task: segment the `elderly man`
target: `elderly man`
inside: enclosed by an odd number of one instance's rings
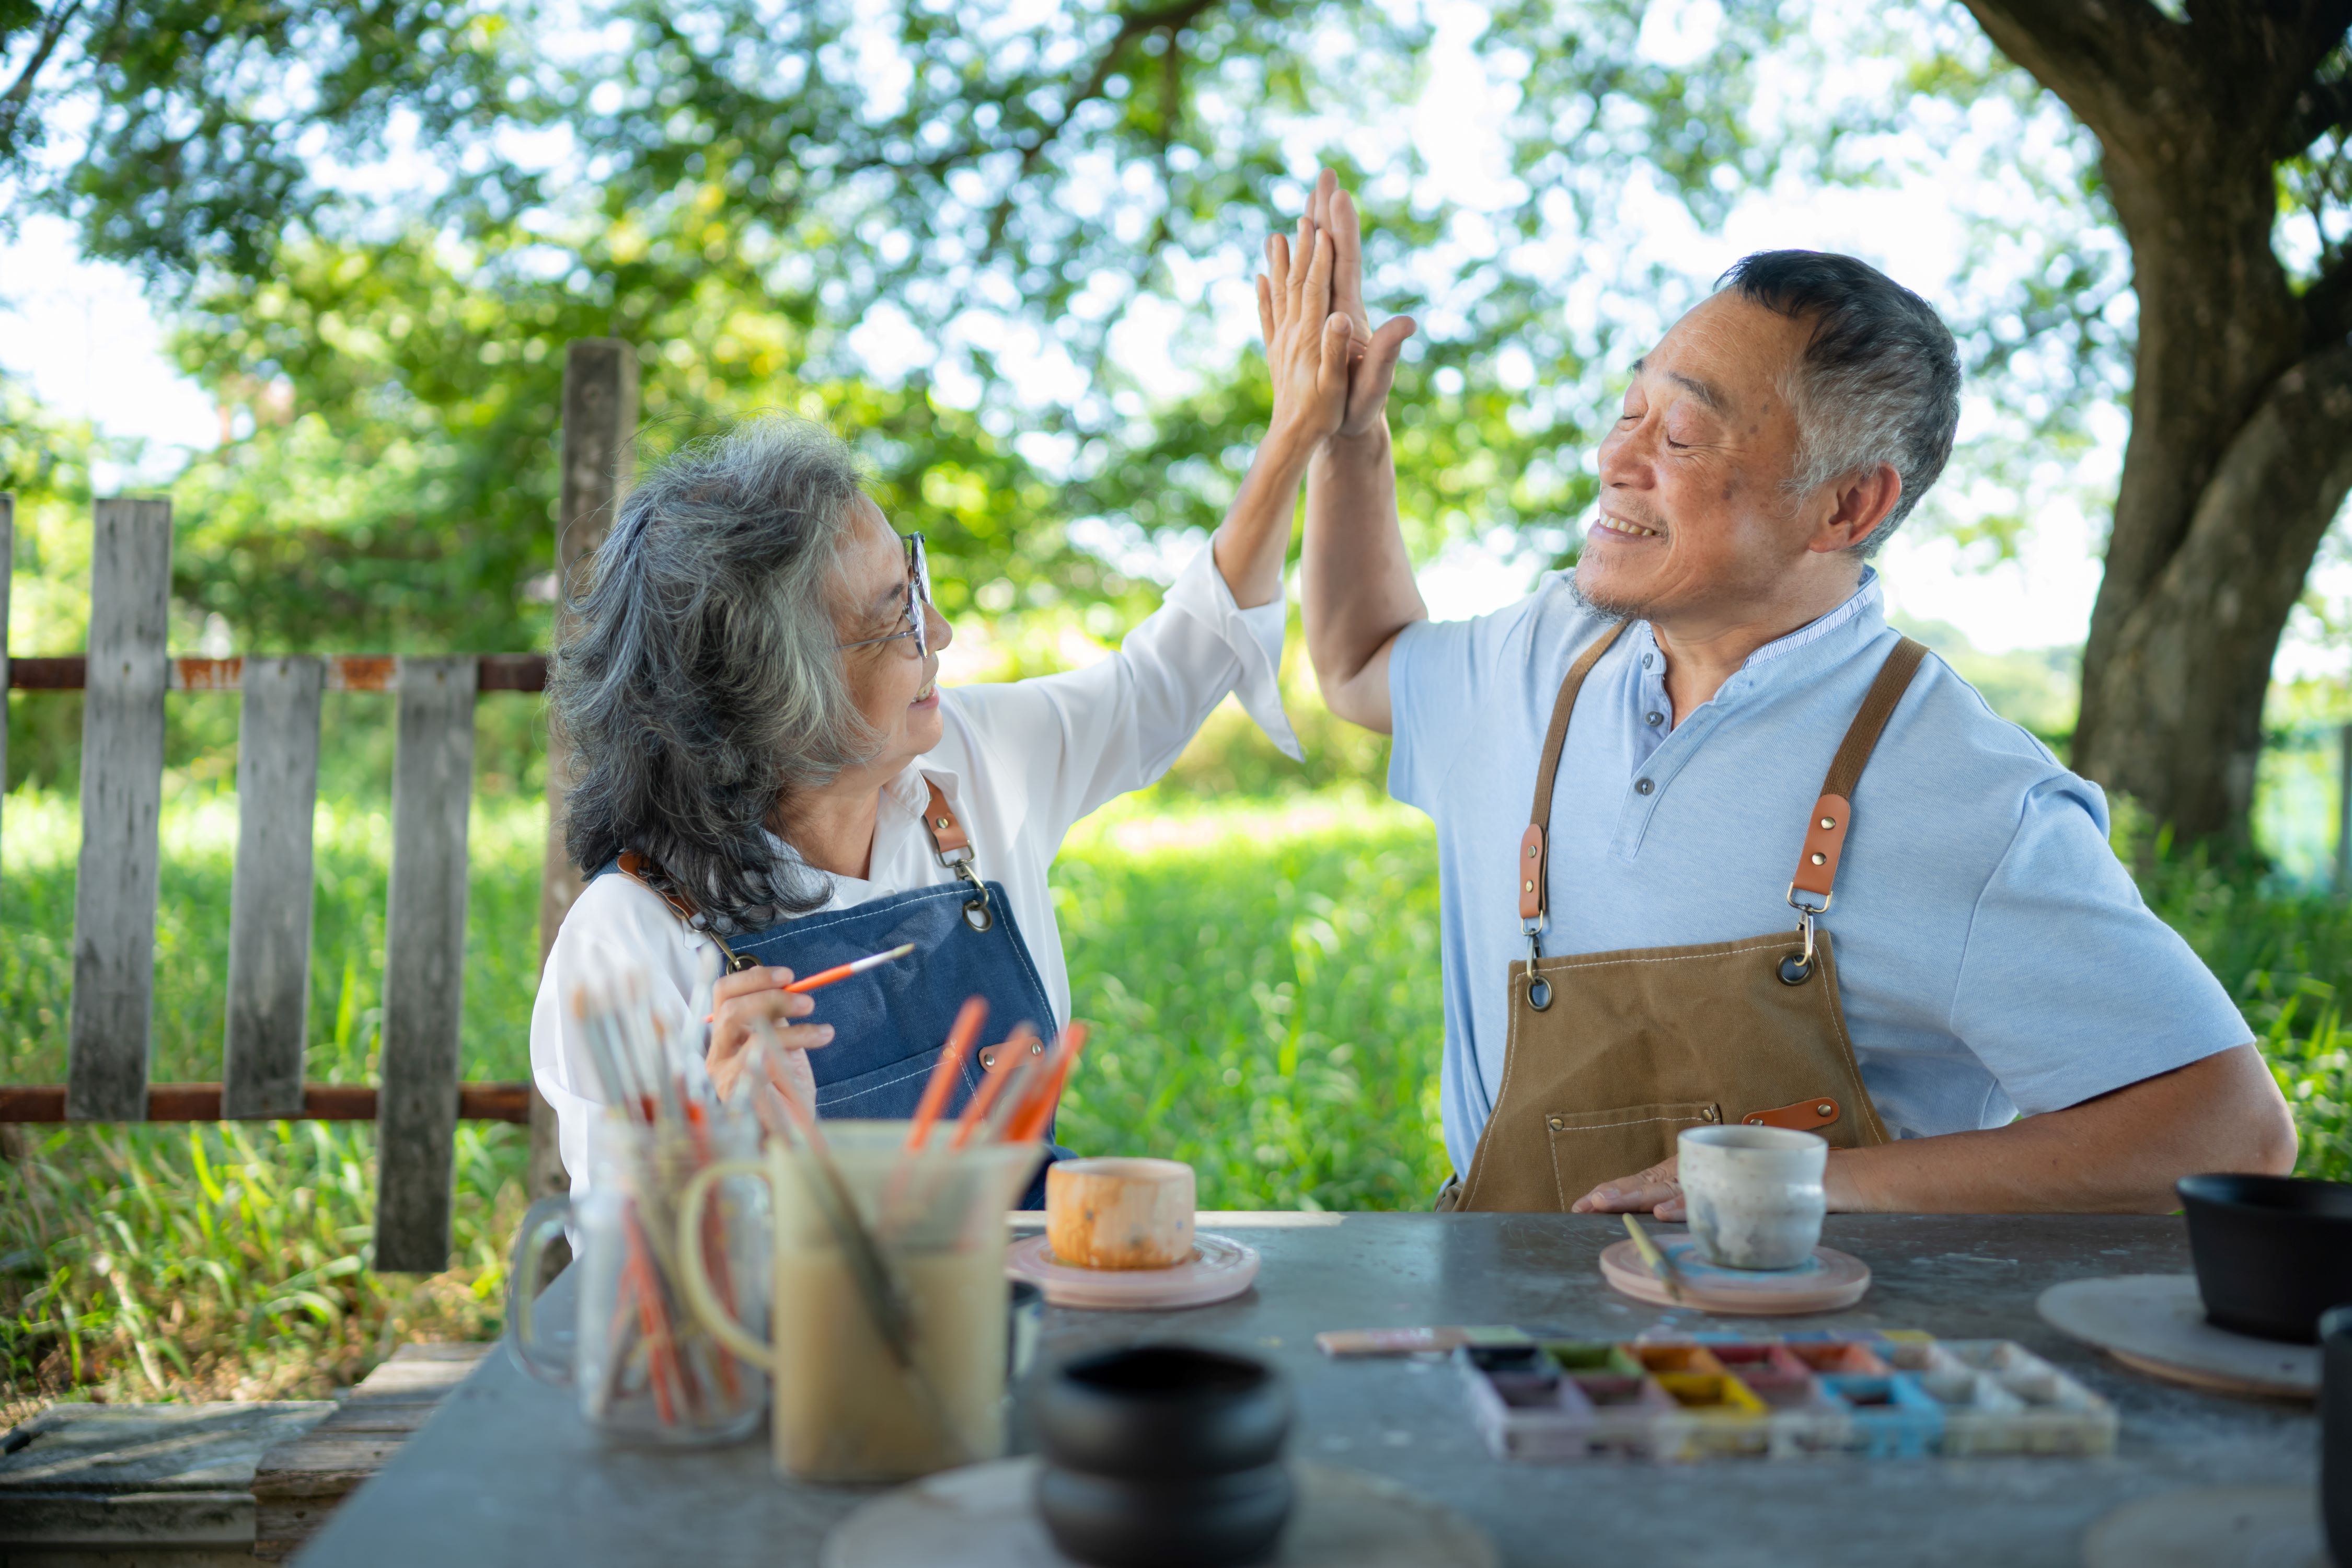
[[[1682,1213],[1672,1153],[1680,1130],[1724,1121],[1814,1130],[1833,1145],[1825,1182],[1832,1208],[1902,1211],[2170,1210],[2174,1179],[2199,1170],[2285,1172],[2296,1147],[2289,1111],[2223,987],[2144,904],[2107,844],[2105,797],[1885,619],[1878,576],[1866,563],[1938,476],[1952,445],[1961,378],[1952,336],[1925,301],[1853,258],[1793,250],[1748,256],[1633,367],[1621,414],[1599,449],[1600,500],[1578,563],[1506,610],[1462,623],[1429,621],[1399,531],[1384,396],[1409,321],[1372,330],[1362,310],[1355,212],[1326,174],[1309,216],[1336,243],[1335,310],[1349,316],[1358,357],[1344,423],[1309,467],[1303,573],[1305,633],[1331,710],[1393,739],[1390,788],[1437,825],[1445,1021],[1441,1109],[1454,1170],[1440,1207]]]

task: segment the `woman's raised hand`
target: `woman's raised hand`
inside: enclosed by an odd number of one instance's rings
[[[814,1009],[814,997],[783,990],[795,977],[790,968],[759,966],[721,976],[712,986],[711,1036],[705,1065],[721,1099],[730,1095],[754,1040],[765,1032],[784,1048],[768,1053],[775,1089],[813,1110],[814,1103],[814,1074],[805,1053],[831,1043],[835,1032],[832,1025],[795,1023]]]
[[[1295,245],[1282,234],[1270,237],[1266,246],[1267,271],[1256,279],[1258,305],[1273,392],[1269,442],[1314,447],[1339,429],[1348,404],[1350,326],[1347,317],[1332,309],[1333,240],[1307,217],[1301,216]]]

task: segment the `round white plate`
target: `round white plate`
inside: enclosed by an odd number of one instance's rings
[[[1255,1248],[1211,1233],[1195,1234],[1194,1257],[1188,1262],[1165,1269],[1105,1270],[1084,1268],[1062,1263],[1053,1256],[1046,1235],[1038,1234],[1015,1240],[1008,1250],[1006,1268],[1011,1277],[1037,1284],[1050,1305],[1080,1309],[1144,1310],[1194,1307],[1225,1300],[1251,1288],[1261,1259]]]
[[[2071,1280],[2048,1288],[2037,1300],[2038,1314],[2056,1328],[2155,1376],[2223,1392],[2305,1400],[2316,1398],[2320,1377],[2319,1348],[2263,1340],[2221,1330],[2207,1322],[2193,1275],[2123,1275]]]
[[[961,1568],[1076,1568],[1055,1546],[1033,1503],[1038,1459],[1033,1456],[979,1464],[926,1478],[869,1502],[835,1527],[821,1550],[820,1568],[933,1568],[951,1563]],[[1454,1511],[1383,1479],[1355,1471],[1296,1461],[1290,1466],[1298,1498],[1273,1564],[1277,1568],[1495,1568],[1497,1557],[1483,1532]]]

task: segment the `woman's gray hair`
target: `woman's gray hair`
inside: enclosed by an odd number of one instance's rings
[[[779,850],[770,835],[785,795],[824,784],[870,749],[874,737],[853,704],[839,657],[829,600],[839,551],[863,486],[850,448],[821,425],[768,416],[684,447],[636,484],[593,557],[585,591],[569,601],[549,681],[552,716],[573,749],[566,840],[573,862],[592,871],[630,850],[649,860],[657,887],[683,894],[721,935],[757,930],[824,904],[830,880]]]
[[[1725,272],[1717,286],[1736,286],[1743,297],[1790,318],[1811,321],[1812,331],[1788,388],[1801,435],[1790,489],[1800,495],[1835,478],[1885,463],[1896,468],[1903,488],[1895,508],[1853,552],[1865,557],[1876,552],[1940,475],[1952,449],[1959,414],[1960,364],[1952,334],[1927,301],[1862,260],[1833,253],[1786,250],[1751,254]]]

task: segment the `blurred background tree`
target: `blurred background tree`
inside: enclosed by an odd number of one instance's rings
[[[651,447],[755,407],[816,413],[859,435],[898,522],[931,533],[949,609],[1087,611],[1098,636],[1146,608],[1172,549],[1220,513],[1265,415],[1245,282],[1265,227],[1286,220],[1318,160],[1363,191],[1375,300],[1423,318],[1395,405],[1404,508],[1421,552],[1501,528],[1565,562],[1592,491],[1588,436],[1638,347],[1706,284],[1616,245],[1630,201],[1670,200],[1704,230],[1759,192],[1914,178],[1895,142],[1977,141],[2009,199],[1968,215],[1970,254],[1946,304],[1986,399],[1932,520],[2002,552],[2028,527],[2033,465],[2083,447],[2085,409],[2126,400],[2137,412],[2089,647],[2076,761],[2189,835],[2242,834],[2271,658],[2351,475],[2347,402],[2347,0],[1855,5],[1723,0],[1700,46],[1669,65],[1644,49],[1640,0],[1498,0],[1474,28],[1506,155],[1493,202],[1448,201],[1407,124],[1441,13],[1402,0],[1084,0],[1068,5],[748,0],[230,5],[0,0],[0,173],[19,207],[70,216],[88,252],[135,264],[175,313],[180,361],[232,409],[234,438],[180,476],[180,595],[253,646],[513,647],[545,636],[560,346],[608,333],[640,345]]]

